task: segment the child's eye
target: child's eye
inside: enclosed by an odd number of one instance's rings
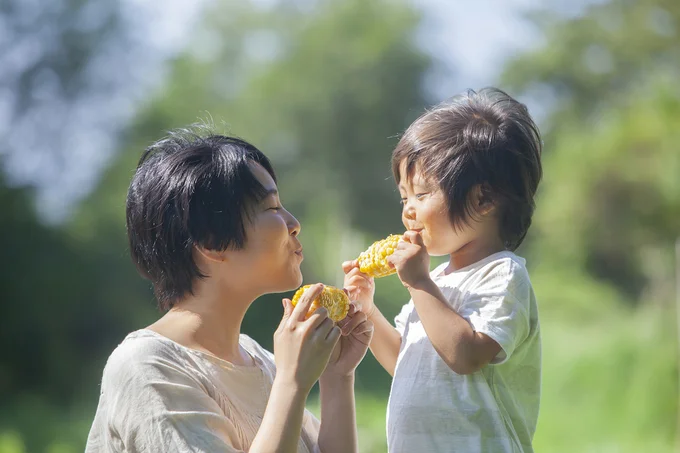
[[[277,211],[281,209],[281,207],[277,206],[269,208],[271,210]]]
[[[418,193],[420,194],[416,194],[416,199],[420,200],[421,199],[427,195],[429,194],[427,193]]]
[[[401,198],[400,200],[400,204],[403,205],[405,205],[407,199],[405,198]]]

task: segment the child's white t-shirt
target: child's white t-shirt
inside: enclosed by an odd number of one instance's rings
[[[537,304],[523,258],[507,250],[492,255],[474,264],[446,275],[441,275],[449,263],[444,263],[431,272],[431,276],[446,298],[450,307],[469,322],[475,331],[488,335],[503,348],[491,363],[473,374],[460,375],[451,370],[437,353],[426,334],[412,299],[395,319],[396,328],[403,335],[389,400],[387,415],[387,437],[389,453],[436,452],[494,453],[499,452],[533,452],[532,441],[536,426],[539,409],[541,378],[541,346]]]

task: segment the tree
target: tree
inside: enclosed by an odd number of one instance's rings
[[[272,159],[279,178],[283,204],[302,221],[301,240],[307,252],[303,268],[306,282],[319,281],[339,285],[340,263],[359,253],[368,242],[401,228],[398,194],[391,179],[389,157],[397,136],[426,105],[420,81],[430,62],[416,47],[412,39],[419,17],[404,3],[350,0],[343,2],[322,1],[303,11],[285,1],[269,9],[259,9],[245,2],[214,5],[190,48],[174,61],[168,81],[137,117],[127,136],[125,147],[104,176],[98,188],[81,207],[71,229],[73,235],[90,238],[92,245],[115,268],[133,268],[125,256],[124,201],[129,181],[142,150],[169,129],[212,117],[219,130],[243,137],[259,147]],[[243,329],[267,346],[271,346],[271,334],[281,318],[280,295],[265,296],[251,309]],[[149,290],[140,291],[138,286],[126,284],[122,273],[118,276],[109,274],[97,284],[106,289],[100,296],[100,305],[118,308],[149,304]],[[396,280],[385,284],[383,296],[395,307],[406,297]],[[120,324],[100,327],[123,332]],[[109,288],[117,294],[116,300],[109,300]]]
[[[672,81],[680,75],[680,39],[676,31],[680,28],[680,3],[668,0],[613,0],[589,8],[583,16],[564,20],[538,13],[532,17],[545,36],[545,44],[536,50],[521,56],[509,65],[503,79],[512,90],[541,102],[554,102],[552,112],[545,124],[545,175],[535,222],[531,252],[543,262],[583,270],[598,281],[613,285],[625,299],[634,302],[641,298],[669,300],[672,290],[666,282],[672,280],[672,245],[680,228],[677,220],[680,204],[677,174],[680,170],[674,143],[680,118],[678,107],[679,91]]]

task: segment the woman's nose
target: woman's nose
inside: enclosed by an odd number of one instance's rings
[[[288,225],[289,233],[294,236],[298,235],[300,233],[301,227],[300,223],[299,222],[292,214],[288,212],[289,217]]]

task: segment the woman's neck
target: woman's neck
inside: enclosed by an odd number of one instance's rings
[[[205,352],[237,365],[250,365],[253,361],[249,356],[239,345],[239,338],[242,322],[246,311],[255,298],[224,288],[217,288],[206,285],[204,281],[197,284],[193,294],[179,302],[167,313],[155,323],[148,328],[176,342],[190,348]]]

